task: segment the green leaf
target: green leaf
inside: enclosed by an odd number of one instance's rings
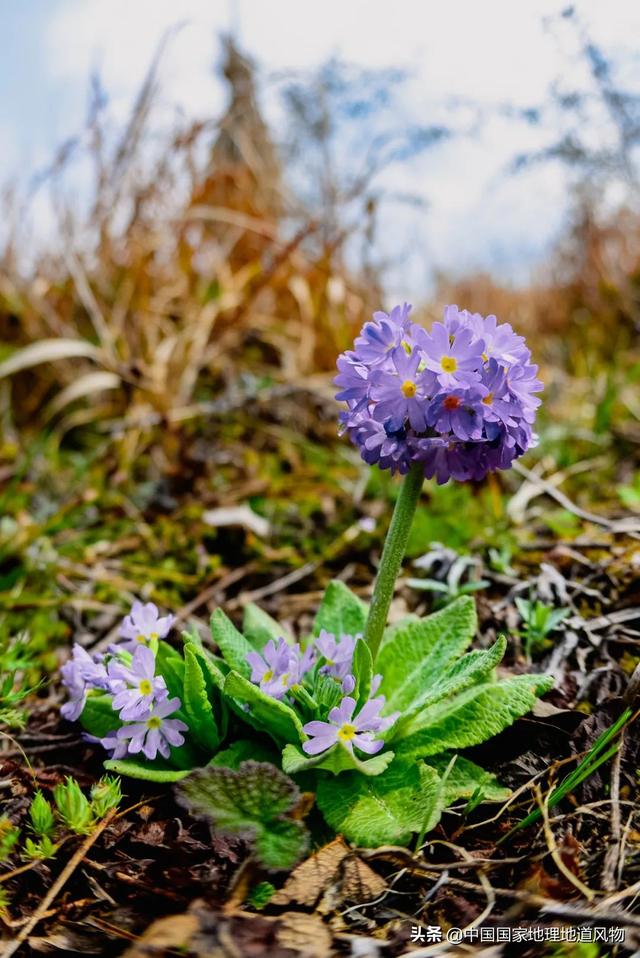
[[[276,750],[256,740],[239,739],[232,743],[228,748],[218,751],[214,758],[208,763],[210,765],[237,769],[242,762],[249,760],[261,762],[269,762],[277,766],[280,759]]]
[[[214,688],[221,692],[223,691],[226,674],[227,667],[226,663],[204,647],[198,638],[190,633],[183,633],[183,637],[185,644],[185,648],[188,645],[196,656],[204,672],[208,688],[210,689]]]
[[[113,759],[103,762],[106,769],[131,778],[162,783],[176,782],[190,774],[190,770],[181,770],[166,768],[154,767],[152,763],[142,764],[130,759]]]
[[[184,686],[182,700],[183,709],[187,717],[190,733],[197,744],[211,752],[215,752],[220,745],[221,737],[213,712],[213,705],[209,697],[205,675],[198,658],[191,644],[187,643],[184,650],[185,654]]]
[[[285,638],[286,641],[291,642],[291,638],[277,621],[253,603],[249,603],[244,607],[243,620],[243,632],[245,636],[256,650],[260,651],[271,638],[277,643],[280,637]]]
[[[177,696],[182,699],[185,666],[183,657],[170,645],[161,640],[158,643],[158,647],[156,655],[156,670],[158,674],[162,675],[165,681],[171,698]]]
[[[294,774],[314,768],[329,771],[336,775],[348,771],[356,771],[366,776],[373,776],[380,775],[388,766],[394,757],[394,751],[385,751],[367,759],[362,760],[338,743],[325,753],[315,756],[309,756],[302,749],[290,744],[285,747],[282,754],[282,766],[284,771],[289,774]]]
[[[376,847],[383,844],[407,844],[413,832],[422,834],[436,826],[442,810],[440,780],[435,770],[423,764],[409,764],[395,761],[380,776],[367,778],[352,772],[335,779],[323,778],[318,785],[316,800],[319,808],[330,826],[349,840],[363,847]]]
[[[500,733],[518,718],[532,709],[538,694],[542,694],[553,686],[553,678],[541,675],[519,675],[497,683],[485,683],[471,687],[458,695],[427,708],[415,716],[405,732],[405,737],[398,741],[395,746],[399,757],[406,758],[428,757],[449,749],[459,749],[478,744]]]
[[[97,738],[103,738],[110,732],[120,727],[121,723],[118,713],[112,707],[112,700],[110,695],[105,693],[98,695],[89,695],[87,699],[79,720],[85,731]]]
[[[211,618],[211,632],[214,642],[218,645],[225,660],[231,668],[247,678],[251,672],[246,656],[255,649],[236,628],[231,621],[221,609],[216,609]]]
[[[354,653],[352,663],[352,671],[356,681],[356,685],[353,694],[353,696],[360,705],[364,704],[368,699],[370,695],[373,672],[373,664],[370,649],[366,643],[362,638],[358,638],[355,645]]]
[[[290,817],[300,799],[300,791],[290,779],[270,763],[246,761],[236,770],[210,766],[195,772],[178,785],[176,791],[178,801],[186,807],[191,814],[209,819],[215,829],[223,833],[243,837],[253,843],[256,856],[264,867],[276,870],[289,869],[301,858],[308,846],[308,834],[302,822]]]
[[[475,633],[477,622],[475,604],[472,598],[464,596],[442,609],[416,622],[409,622],[388,630],[375,663],[375,671],[383,675],[380,692],[387,697],[385,711],[406,710],[422,695],[424,689],[434,682],[451,663],[468,647]]]
[[[443,804],[445,808],[462,798],[470,799],[480,791],[482,801],[495,802],[505,801],[511,795],[511,790],[500,785],[496,777],[462,756],[457,755],[455,761],[443,783]],[[435,769],[441,778],[445,778],[445,773],[451,762],[452,754],[445,753],[429,759],[427,764]]]
[[[246,722],[261,731],[267,731],[276,741],[293,742],[301,742],[305,738],[301,722],[294,710],[283,702],[275,699],[262,692],[259,688],[233,670],[226,678],[224,690],[225,695],[241,705],[236,710],[237,714]],[[248,711],[241,707],[247,705]]]
[[[340,580],[331,580],[325,592],[314,623],[314,634],[318,635],[322,629],[338,637],[344,633],[352,636],[363,633],[366,621],[368,606],[361,600]]]
[[[500,637],[489,650],[475,650],[468,653],[448,667],[440,676],[434,676],[432,682],[428,683],[423,692],[392,728],[386,737],[387,741],[397,740],[405,735],[416,714],[446,698],[450,698],[473,685],[483,682],[494,682],[494,669],[502,659],[506,650],[506,638]]]

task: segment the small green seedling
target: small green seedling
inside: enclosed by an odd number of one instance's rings
[[[529,660],[532,654],[541,651],[546,647],[549,634],[555,631],[571,612],[566,608],[555,609],[537,600],[529,600],[518,597],[515,602],[523,623],[521,634],[524,640],[525,654]]]

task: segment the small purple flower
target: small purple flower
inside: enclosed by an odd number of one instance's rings
[[[152,707],[155,701],[167,698],[168,692],[164,678],[155,674],[155,656],[152,650],[146,646],[140,644],[133,653],[132,664],[128,666],[116,659],[110,661],[108,668],[109,679],[118,684],[112,702],[113,709],[119,711],[122,721],[135,720]]]
[[[301,663],[299,647],[289,645],[284,638],[280,637],[277,644],[271,638],[264,647],[262,654],[256,651],[248,653],[247,660],[252,669],[251,678],[252,682],[259,684],[261,691],[277,699],[281,699],[291,687],[299,683],[301,676]]]
[[[374,321],[365,324],[360,335],[354,342],[355,352],[359,361],[369,366],[382,362],[395,349],[400,346],[408,330],[411,305],[405,302],[402,306],[396,306],[392,309],[390,314],[380,311],[374,312],[373,317]]]
[[[302,744],[302,749],[309,755],[317,755],[331,748],[338,742],[352,753],[354,747],[368,754],[375,754],[383,748],[384,742],[375,738],[374,734],[385,730],[396,720],[397,715],[381,719],[379,712],[385,701],[383,696],[368,701],[354,718],[356,702],[351,696],[345,696],[340,705],[335,707],[329,712],[329,722],[312,721],[303,726],[303,730],[310,738]]]
[[[117,759],[125,757],[127,753],[127,746],[125,742],[118,739],[117,730],[112,730],[105,736],[101,738],[88,734],[90,733],[82,732],[82,738],[88,742],[102,745],[103,748],[110,753],[109,756],[112,759]]]
[[[354,691],[356,683],[355,677],[350,674],[345,676],[343,680],[342,679],[341,689],[344,695],[350,695]]]
[[[350,351],[338,357],[337,366],[339,373],[334,379],[334,384],[341,389],[336,395],[337,400],[351,403],[353,411],[357,411],[367,404],[370,386],[369,379],[369,369],[358,361],[355,353]]]
[[[382,469],[388,469],[393,473],[399,472],[402,476],[408,472],[411,464],[411,453],[407,443],[407,434],[404,428],[393,432],[389,426],[376,421],[366,414],[352,419],[348,418],[348,432],[351,439],[360,449],[363,460],[370,465],[377,465]]]
[[[127,753],[132,754],[143,753],[147,759],[154,760],[158,753],[165,758],[170,758],[170,746],[179,747],[184,743],[184,737],[181,733],[188,730],[188,726],[182,720],[167,718],[181,707],[180,699],[176,697],[171,699],[165,698],[139,715],[137,721],[123,726],[116,733],[118,743],[126,743]]]
[[[429,393],[433,386],[434,378],[431,374],[418,371],[423,357],[415,348],[409,355],[401,345],[391,353],[389,368],[376,371],[373,375],[370,396],[375,402],[373,413],[374,419],[387,425],[393,431],[402,429],[408,420],[411,428],[419,432],[426,428],[425,411]]]
[[[61,706],[61,716],[70,721],[76,721],[82,712],[86,701],[88,691],[92,689],[107,689],[109,683],[106,669],[103,663],[90,655],[83,647],[76,643],[72,650],[72,657],[61,667],[62,681],[69,694],[69,700]]]
[[[451,334],[443,323],[434,323],[430,333],[420,328],[415,334],[426,368],[435,373],[441,386],[446,389],[453,388],[477,381],[480,377],[478,371],[483,361],[484,341],[475,338],[472,330],[463,326]]]
[[[321,630],[320,634],[315,640],[316,649],[326,661],[321,670],[325,674],[331,675],[338,679],[342,680],[350,673],[357,636],[343,635],[337,640],[334,634],[329,633],[325,630]]]
[[[434,399],[428,410],[428,423],[440,433],[451,433],[458,439],[465,441],[482,439],[483,412],[482,395],[476,388],[454,388],[438,394]]]
[[[176,617],[172,615],[160,616],[157,606],[152,602],[143,604],[139,601],[135,601],[129,614],[125,616],[120,629],[120,636],[128,641],[120,644],[120,647],[133,653],[139,645],[149,646],[150,641],[166,637],[173,625]]]
[[[505,368],[500,366],[495,359],[491,359],[487,367],[483,372],[482,383],[478,386],[482,396],[481,402],[484,407],[483,415],[486,423],[495,422],[500,422],[507,426],[512,426],[516,424],[516,420],[522,417],[523,411],[520,405],[510,393],[508,386]]]
[[[484,355],[485,361],[493,358],[501,364],[511,365],[529,361],[530,355],[524,337],[516,334],[509,323],[498,324],[495,314],[484,317],[477,313],[469,315],[469,324],[475,335],[484,341]]]

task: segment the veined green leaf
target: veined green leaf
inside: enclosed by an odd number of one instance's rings
[[[542,694],[553,686],[553,678],[542,675],[519,675],[500,682],[480,684],[467,689],[458,695],[426,708],[415,716],[405,731],[405,736],[395,744],[398,756],[406,759],[432,756],[449,749],[460,749],[481,743],[498,734],[533,708],[538,694]]]
[[[253,647],[237,629],[221,609],[216,609],[211,618],[211,631],[214,642],[218,645],[225,660],[231,668],[243,676],[248,677],[252,671],[247,661],[247,656],[250,652],[255,651]]]
[[[291,868],[302,856],[308,845],[308,834],[302,822],[290,816],[300,799],[300,792],[294,783],[271,763],[247,761],[240,764],[237,770],[212,766],[197,771],[180,783],[176,790],[178,800],[193,814],[208,818],[215,829],[228,834],[244,837],[254,844],[256,855],[265,867],[278,870]]]
[[[205,676],[199,660],[191,644],[187,642],[184,649],[185,659],[184,682],[182,701],[183,708],[186,715],[191,735],[197,744],[212,753],[216,751],[220,744],[221,736],[213,711],[213,704],[209,696]]]
[[[441,610],[415,622],[409,622],[389,632],[382,645],[374,664],[375,671],[382,674],[383,678],[380,691],[387,697],[386,710],[390,711],[410,709],[414,702],[470,644],[475,633],[477,621],[475,603],[471,597],[463,596]]]
[[[318,635],[323,629],[337,637],[343,634],[354,635],[363,633],[366,621],[368,606],[360,599],[340,580],[332,580],[327,587],[314,622],[314,634]]]
[[[442,809],[440,780],[435,770],[421,763],[403,763],[396,760],[378,777],[367,777],[351,772],[334,779],[322,778],[318,785],[316,800],[319,808],[330,826],[349,840],[364,847],[376,847],[383,844],[406,844],[414,832],[422,834],[433,828],[439,820]]]
[[[423,692],[413,704],[394,725],[386,737],[389,742],[403,737],[418,713],[444,699],[449,699],[473,685],[495,681],[494,670],[504,656],[506,649],[506,638],[500,637],[489,650],[475,650],[468,653],[448,667],[440,676],[434,676],[433,683],[428,683]]]
[[[300,720],[294,710],[284,703],[265,694],[255,685],[233,670],[226,678],[224,692],[240,706],[235,712],[247,723],[262,731],[266,731],[278,742],[300,743],[305,739]],[[242,706],[249,706],[247,710]]]
[[[349,771],[356,771],[366,776],[375,776],[381,774],[388,766],[394,757],[394,751],[385,751],[367,759],[361,759],[338,743],[325,753],[315,756],[310,756],[297,746],[289,744],[284,748],[282,755],[282,766],[284,771],[289,774],[294,774],[314,768],[329,771],[336,775]]]
[[[496,802],[503,802],[511,795],[511,790],[500,785],[496,777],[461,755],[457,755],[454,764],[450,768],[452,753],[444,753],[428,760],[427,764],[435,769],[440,777],[444,779],[443,788],[443,806],[447,807],[462,798],[470,799],[479,791],[481,795],[481,801]],[[449,767],[449,773],[445,777],[445,773]]]
[[[177,696],[182,700],[183,694],[185,665],[183,657],[170,645],[160,639],[158,646],[156,656],[156,670],[158,674],[162,675],[165,680],[169,693],[171,697]]]
[[[79,720],[85,731],[97,738],[103,738],[110,732],[120,727],[121,723],[118,714],[112,707],[112,700],[110,695],[104,693],[102,694],[88,696]]]
[[[258,740],[240,739],[230,744],[227,748],[220,750],[208,764],[212,766],[238,769],[241,763],[248,760],[260,762],[269,762],[275,765],[279,765],[279,755],[275,748],[269,746]]]
[[[277,621],[253,603],[249,603],[244,607],[243,620],[243,634],[256,650],[261,651],[271,638],[277,643],[279,638],[283,638],[291,644],[292,639]]]

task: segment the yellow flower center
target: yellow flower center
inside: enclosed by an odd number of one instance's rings
[[[268,682],[272,680],[274,676],[274,674],[273,670],[267,670],[264,674],[262,680],[264,682]]]
[[[284,675],[283,673],[282,680],[281,678],[283,688],[286,688],[289,677],[289,673],[285,673]]]
[[[482,355],[482,360],[487,363],[489,358],[486,352],[483,352]]]
[[[489,392],[482,400],[482,402],[487,405],[491,405],[493,401],[493,393]]]
[[[457,367],[457,362],[455,358],[448,356],[443,356],[441,359],[441,367],[445,373],[452,373],[456,371]]]
[[[147,726],[151,729],[155,729],[161,727],[161,720],[158,716],[153,716],[147,720]]]
[[[144,679],[139,683],[139,688],[140,692],[144,695],[148,695],[152,693],[153,689],[152,682],[148,679]]]
[[[342,725],[338,732],[338,737],[341,741],[346,742],[351,741],[355,737],[356,733],[356,728],[350,724],[346,723]]]
[[[147,642],[147,638],[145,635],[139,634],[138,636],[137,634],[135,641],[141,644],[146,644]]]
[[[402,384],[401,390],[403,394],[406,398],[413,398],[417,391],[416,385],[413,381],[407,380]]]

